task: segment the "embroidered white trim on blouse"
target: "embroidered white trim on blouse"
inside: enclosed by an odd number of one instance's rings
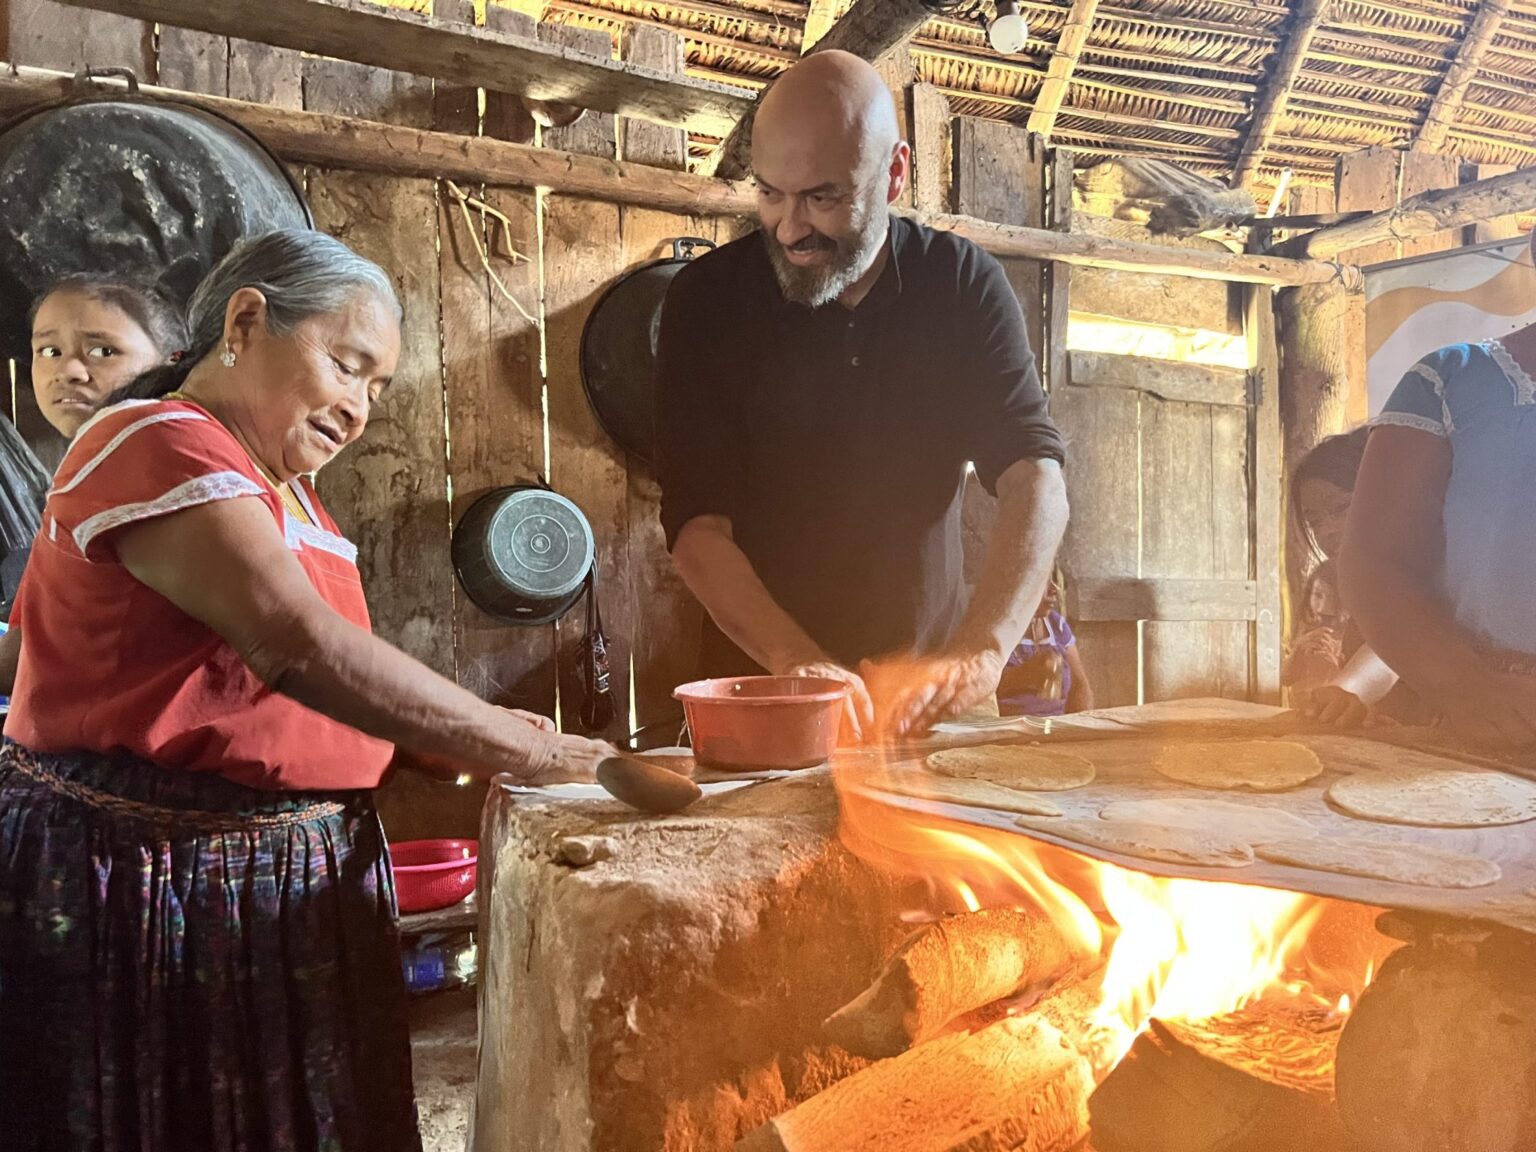
[[[284,526],[285,542],[289,549],[296,552],[308,547],[336,555],[355,565],[358,551],[355,545],[343,537],[312,524],[307,524],[284,510]],[[304,505],[309,508],[307,500]]]
[[[1415,414],[1391,411],[1381,413],[1370,422],[1372,426],[1389,425],[1405,427],[1427,432],[1445,438],[1449,431],[1439,422],[1431,418]]]
[[[117,434],[62,487],[55,488],[51,494],[64,494],[74,489],[91,474],[132,435],[152,425],[167,421],[180,420],[206,421],[210,418],[201,413],[183,410],[170,410],[147,416],[129,425]],[[79,444],[79,432],[75,442]]]
[[[71,442],[78,443],[81,437],[99,422],[108,416],[121,410],[159,403],[157,399],[127,399],[113,405],[100,409],[89,418],[77,429]]]
[[[165,515],[219,500],[248,496],[261,496],[265,491],[243,474],[232,470],[196,477],[184,482],[154,500],[118,506],[91,516],[73,530],[73,538],[82,555],[86,555],[93,540],[103,533],[137,521]]]
[[[1454,432],[1454,424],[1446,398],[1446,386],[1443,378],[1434,369],[1423,363],[1417,363],[1409,371],[1409,375],[1416,375],[1431,385],[1435,394],[1441,405],[1443,431],[1447,434]]]
[[[1487,351],[1513,388],[1516,406],[1526,406],[1536,403],[1536,382],[1530,375],[1512,356],[1501,340],[1492,339],[1481,342],[1481,346]]]

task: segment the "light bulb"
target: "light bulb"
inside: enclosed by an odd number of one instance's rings
[[[999,0],[996,6],[996,15],[987,27],[987,34],[990,45],[998,54],[1009,55],[1020,52],[1026,46],[1028,34],[1027,23],[1014,0]]]

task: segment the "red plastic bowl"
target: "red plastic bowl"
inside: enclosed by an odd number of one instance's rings
[[[702,765],[725,769],[802,769],[825,762],[835,749],[844,702],[851,689],[839,681],[824,678],[756,676],[699,681],[679,686],[673,695],[683,703],[696,760]]]
[[[451,839],[409,841],[390,846],[390,853],[395,880],[397,902],[401,913],[426,912],[448,907],[463,901],[476,886],[478,843],[474,840]]]

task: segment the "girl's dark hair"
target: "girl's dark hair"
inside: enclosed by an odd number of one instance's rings
[[[241,241],[205,277],[194,292],[188,306],[189,339],[186,354],[176,362],[153,368],[113,395],[108,403],[129,399],[154,399],[180,388],[194,367],[217,349],[223,335],[227,305],[232,296],[243,287],[257,288],[267,300],[267,327],[275,336],[286,336],[305,320],[342,309],[362,291],[373,294],[400,318],[401,307],[389,277],[381,268],[323,232],[288,228]]]
[[[1303,518],[1299,496],[1301,485],[1308,480],[1321,480],[1349,492],[1353,492],[1370,430],[1369,425],[1363,425],[1348,432],[1328,437],[1319,442],[1301,459],[1290,477],[1289,498],[1295,526],[1311,552],[1319,560],[1328,559],[1318,545],[1311,527]]]
[[[167,297],[149,285],[128,279],[87,274],[71,274],[57,280],[35,299],[28,315],[29,327],[34,325],[39,309],[48,298],[60,292],[71,292],[114,308],[124,313],[142,329],[163,357],[168,358],[186,348],[188,341],[187,323],[181,311]]]

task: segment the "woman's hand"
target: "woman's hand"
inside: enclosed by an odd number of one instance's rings
[[[1327,684],[1299,694],[1295,703],[1295,709],[1307,718],[1340,728],[1355,728],[1367,725],[1371,718],[1371,711],[1368,705],[1352,692],[1335,685]]]
[[[519,783],[529,786],[542,786],[571,782],[594,782],[597,767],[603,760],[621,755],[612,743],[573,735],[555,736],[552,752],[532,774],[520,776]]]

